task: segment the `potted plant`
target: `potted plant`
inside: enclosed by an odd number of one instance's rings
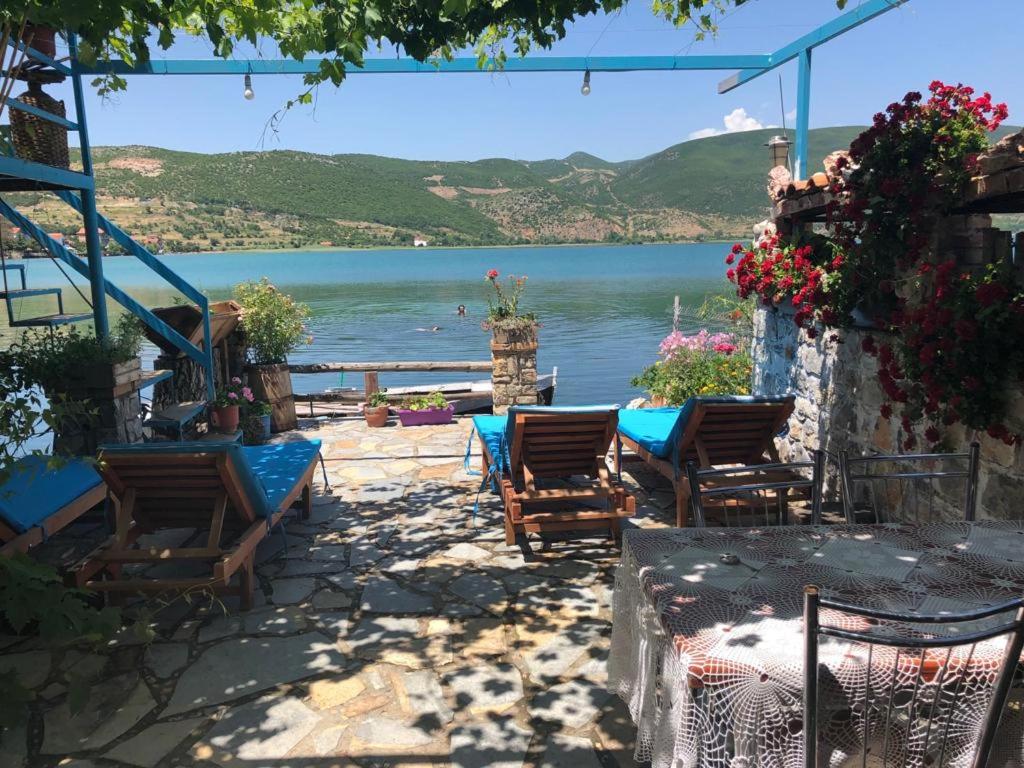
[[[142,372],[139,354],[143,337],[139,321],[131,315],[124,314],[108,336],[102,339],[72,326],[56,330],[29,330],[9,349],[10,357],[24,379],[42,388],[51,403],[88,404],[89,419],[67,417],[52,425],[55,451],[83,455],[94,454],[99,444],[105,442],[135,442],[142,439],[142,418],[137,394]]]
[[[386,389],[382,389],[371,393],[367,400],[363,410],[366,423],[368,427],[378,428],[386,426],[389,412]]]
[[[406,400],[397,411],[402,425],[406,427],[426,425],[437,425],[451,423],[454,412],[454,406],[448,403],[443,394],[438,391],[428,395]]]
[[[511,275],[507,277],[507,286],[503,287],[498,269],[491,269],[486,274],[485,278],[494,292],[488,299],[488,311],[486,320],[483,325],[484,329],[492,331],[492,341],[500,346],[536,344],[536,333],[538,326],[534,313],[519,313],[519,303],[525,288],[527,277]]]
[[[234,295],[242,309],[242,326],[249,352],[250,364],[247,369],[249,384],[256,398],[270,404],[272,432],[278,432],[296,428],[297,423],[291,379],[286,356],[300,345],[313,343],[304,323],[311,313],[308,306],[279,291],[264,277],[259,282],[252,281],[236,285]]]
[[[259,445],[268,441],[271,435],[271,407],[267,402],[255,401],[243,404],[240,413],[240,423],[243,434],[243,442],[247,445]]]
[[[240,418],[240,407],[254,402],[254,396],[252,390],[243,384],[240,378],[233,377],[230,382],[218,390],[212,408],[213,422],[220,432],[228,434],[234,433],[238,429]]]

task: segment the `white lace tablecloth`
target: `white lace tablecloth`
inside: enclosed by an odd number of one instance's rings
[[[802,767],[803,586],[815,583],[826,597],[858,605],[929,614],[966,611],[1005,602],[1024,594],[1024,523],[982,522],[912,526],[888,525],[796,526],[755,529],[666,529],[626,531],[616,580],[609,685],[627,704],[637,728],[636,760],[650,760],[655,768]],[[832,688],[823,699],[827,760],[832,766],[861,765],[860,748],[866,734],[874,755],[886,751],[890,766],[931,765],[935,757],[915,753],[913,744],[922,738],[913,728],[933,727],[935,718],[904,717],[904,733],[886,736],[859,714],[878,710],[877,703],[865,704],[876,690],[907,689],[927,698],[929,685],[944,696],[942,676],[918,673],[931,668],[912,651],[875,647],[867,658],[867,646],[822,637],[819,661]],[[972,648],[968,645],[941,652],[940,665],[968,664],[970,681],[957,690],[956,722],[942,754],[942,765],[969,765],[985,705],[969,692],[989,687],[1006,641],[997,638]],[[1014,689],[990,768],[1021,766],[1022,734],[1019,691]],[[936,631],[923,625],[880,623],[873,630],[915,636]],[[1004,614],[953,631],[966,632],[988,622],[1006,622]],[[827,625],[840,618],[825,612],[821,620]]]

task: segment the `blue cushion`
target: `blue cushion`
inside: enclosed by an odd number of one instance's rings
[[[680,418],[684,408],[651,408],[649,409],[624,409],[619,413],[618,432],[629,438],[654,455],[663,459],[670,459],[673,449],[673,437],[678,440],[678,427],[684,420]],[[691,401],[688,400],[689,410],[686,417],[692,409]]]
[[[506,416],[497,415],[475,415],[473,419],[473,425],[476,432],[484,443],[493,462],[500,464],[503,453],[502,444],[507,422]]]
[[[7,481],[0,489],[0,516],[8,526],[20,534],[41,523],[65,506],[102,483],[101,478],[92,464],[80,459],[73,459],[55,469],[47,469],[48,456],[26,456],[16,462]]]
[[[280,502],[291,489],[318,454],[321,444],[319,440],[301,440],[289,443],[244,447],[237,443],[221,443],[194,441],[107,445],[101,446],[101,460],[104,453],[146,454],[205,453],[226,453],[235,468],[244,493],[254,508],[257,515],[269,519],[278,509],[274,502]]]
[[[243,447],[243,452],[253,472],[261,483],[271,509],[277,511],[285,498],[312,463],[316,461],[321,445],[319,440],[303,440],[292,442]]]
[[[658,457],[663,459],[676,461],[675,453],[682,435],[685,430],[696,403],[735,403],[739,404],[760,403],[783,403],[789,400],[791,396],[759,396],[735,395],[733,396],[706,396],[690,398],[679,408],[624,409],[619,412],[618,431]]]

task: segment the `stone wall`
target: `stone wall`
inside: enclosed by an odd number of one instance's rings
[[[537,343],[536,332],[524,333],[503,333],[496,330],[491,342],[492,362],[492,393],[494,414],[505,414],[511,405],[534,405],[538,404],[537,385]]]
[[[128,362],[115,365],[85,367],[79,371],[80,378],[64,382],[68,389],[64,394],[70,401],[87,403],[94,416],[85,422],[66,420],[54,436],[54,453],[60,453],[94,457],[99,446],[108,443],[134,443],[143,441],[142,413],[139,386],[142,362],[137,358]]]
[[[179,402],[199,401],[208,399],[203,368],[196,362],[182,353],[162,354],[155,359],[154,368],[158,370],[171,370],[175,373],[172,378],[159,383],[154,387],[153,406],[154,412]],[[213,357],[215,386],[221,386],[227,377],[244,377],[246,347],[244,338],[240,330],[236,330],[215,349]]]
[[[810,451],[821,447],[830,454],[826,482],[826,499],[838,499],[837,456],[844,449],[859,454],[902,452],[899,447],[904,438],[898,419],[886,420],[878,412],[884,398],[877,382],[877,360],[861,351],[862,332],[844,330],[838,343],[829,340],[831,333],[821,333],[813,340],[795,325],[791,312],[774,308],[761,308],[755,313],[753,350],[755,395],[795,394],[796,400],[787,435],[777,440],[783,460],[806,460]],[[954,451],[964,451],[974,439],[981,444],[981,463],[977,513],[979,518],[1020,518],[1024,513],[1024,460],[1020,446],[1010,446],[958,425],[947,429],[942,441]],[[1024,396],[1018,387],[1010,394],[1011,404],[1007,426],[1014,432],[1024,433]],[[957,499],[949,498],[950,509],[957,505]]]

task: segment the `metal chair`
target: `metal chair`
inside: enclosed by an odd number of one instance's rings
[[[845,764],[863,766],[890,764],[907,768],[985,767],[991,757],[996,735],[1024,643],[1024,598],[960,614],[929,615],[901,614],[849,605],[823,598],[817,586],[804,587],[805,666],[802,721],[805,768],[829,766],[832,751],[842,756]],[[863,680],[862,690],[841,689],[832,670],[819,667],[819,642],[822,635],[866,646],[866,661],[847,646],[842,654],[846,681]],[[1006,635],[1006,642],[998,665],[978,650],[979,643]],[[1014,610],[1014,618],[982,628],[963,625]],[[898,622],[904,630],[882,633],[882,622]],[[861,665],[851,679],[851,660],[859,657]],[[821,623],[821,609],[829,610],[827,626]],[[821,710],[822,704],[830,708],[826,716]]]
[[[880,455],[851,457],[845,450],[839,457],[844,513],[848,523],[864,522],[865,512],[873,516],[872,522],[930,522],[942,518],[936,516],[936,502],[942,503],[942,497],[950,497],[949,487],[938,489],[937,484],[949,485],[953,481],[963,479],[965,486],[963,494],[963,519],[970,522],[975,519],[979,464],[979,446],[976,442],[971,444],[967,452],[952,454],[912,454]],[[898,509],[903,513],[898,519],[887,512]]]
[[[821,519],[824,454],[819,450],[813,452],[811,461],[754,465],[714,469],[699,469],[695,462],[689,462],[686,468],[690,491],[690,503],[696,527],[707,527],[707,510],[720,511],[725,518],[724,525],[730,526],[730,512],[734,512],[737,525],[789,525],[789,503],[793,501],[809,501],[811,505],[811,524],[819,524]]]

